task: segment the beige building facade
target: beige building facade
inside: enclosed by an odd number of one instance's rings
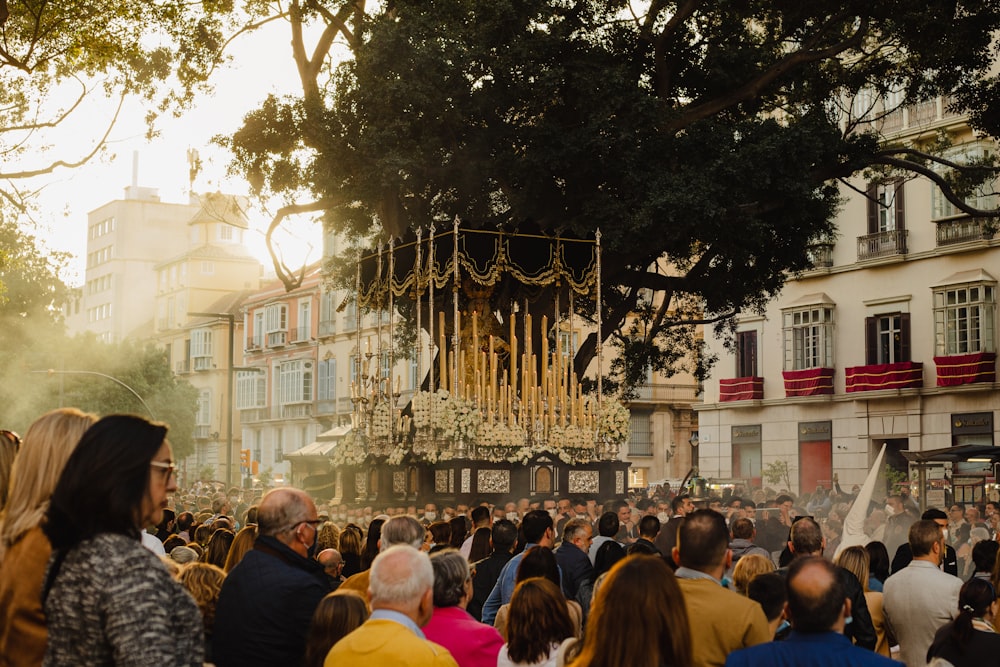
[[[868,181],[857,178],[841,191],[845,200],[837,219],[838,238],[814,248],[815,268],[791,279],[763,315],[740,317],[733,350],[726,349],[718,340],[708,340],[710,352],[720,355],[698,409],[701,473],[707,477],[737,478],[798,493],[810,493],[818,486],[831,487],[835,473],[844,489],[861,482],[884,443],[890,468],[909,473],[903,451],[926,451],[966,444],[997,445],[1000,396],[996,379],[997,327],[997,281],[1000,277],[1000,242],[986,221],[959,212],[927,178]],[[919,142],[945,132],[952,145],[947,156],[959,163],[996,152],[996,141],[975,135],[941,100],[888,114],[880,130],[892,139]],[[943,503],[945,487],[959,500],[981,500],[994,474],[987,463],[933,466],[929,476],[942,480],[927,492]],[[966,201],[979,209],[997,208],[995,183],[986,185]],[[789,485],[761,480],[764,467],[788,463]]]

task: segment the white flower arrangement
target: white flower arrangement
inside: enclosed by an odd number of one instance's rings
[[[375,405],[372,414],[372,431],[371,435],[376,438],[389,438],[392,434],[392,414],[390,406],[387,401],[381,401]]]
[[[353,431],[346,434],[334,449],[331,459],[334,466],[348,466],[361,464],[367,458],[367,453],[362,443]]]
[[[606,399],[602,401],[600,414],[598,418],[598,439],[620,448],[628,439],[630,434],[630,412],[621,402],[615,399]]]

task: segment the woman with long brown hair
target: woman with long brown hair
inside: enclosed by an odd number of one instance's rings
[[[574,637],[574,628],[567,609],[565,599],[559,587],[543,576],[522,580],[515,589],[511,599],[507,628],[507,641],[501,649],[497,661],[497,667],[554,667],[560,645],[566,640]]]
[[[329,593],[322,599],[314,612],[306,642],[305,656],[303,662],[303,667],[322,667],[327,654],[334,644],[361,625],[368,619],[370,612],[367,600],[358,592],[351,590],[343,590]]]
[[[225,562],[224,569],[227,574],[239,563],[248,551],[252,550],[257,536],[257,524],[249,524],[240,530],[236,535],[230,547]]]
[[[609,572],[606,580],[598,590],[592,605],[583,646],[579,654],[571,663],[572,667],[686,667],[691,664],[691,639],[689,622],[681,590],[673,573],[662,559],[651,556],[635,555],[618,562]]]

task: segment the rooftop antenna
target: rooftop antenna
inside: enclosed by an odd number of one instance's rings
[[[193,193],[194,187],[194,183],[202,168],[202,162],[198,150],[194,148],[188,148],[186,154],[189,167],[189,193]]]

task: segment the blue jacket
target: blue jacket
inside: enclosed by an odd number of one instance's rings
[[[259,536],[254,547],[226,577],[218,601],[213,638],[213,660],[219,667],[240,666],[298,665],[302,662],[307,634],[313,613],[319,602],[331,590],[323,568],[315,561],[301,556],[273,537]]]
[[[849,639],[843,635],[835,632],[801,634],[793,630],[786,641],[765,643],[732,652],[725,662],[725,667],[903,667],[902,664],[868,650],[852,645]]]

